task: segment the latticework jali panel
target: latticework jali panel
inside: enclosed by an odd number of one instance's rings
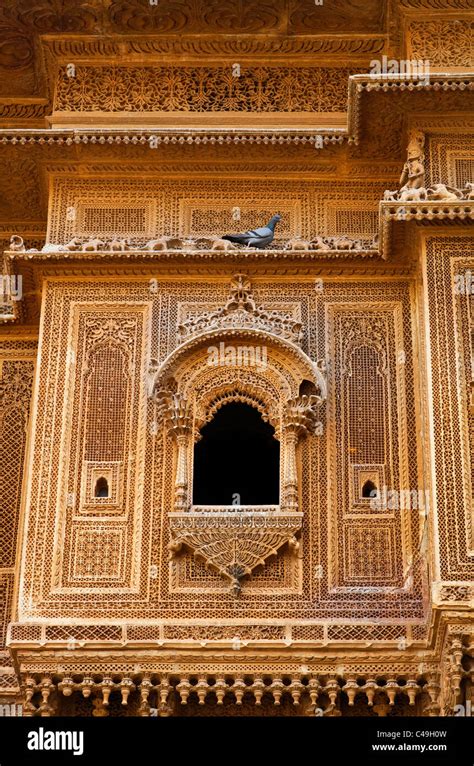
[[[3,341],[0,345],[0,485],[1,489],[0,510],[0,649],[5,646],[7,626],[12,617],[12,604],[19,518],[23,483],[24,462],[34,369],[35,344],[28,341]],[[0,674],[0,686],[4,689],[17,684],[10,682],[9,677]],[[7,667],[9,663],[7,658],[1,661],[2,666]]]
[[[472,489],[473,485],[472,464],[472,446],[474,437],[471,399],[472,377],[472,274],[474,270],[474,259],[470,253],[472,244],[468,237],[453,238],[433,238],[428,240],[426,247],[427,290],[430,297],[428,304],[430,328],[431,368],[433,412],[432,433],[436,470],[436,506],[439,532],[438,569],[441,581],[468,581],[472,579],[473,524]],[[469,592],[462,594],[455,582],[442,588],[440,594],[443,599],[469,600]],[[443,427],[449,421],[450,428]]]
[[[470,134],[436,134],[430,137],[428,143],[428,150],[426,154],[428,179],[430,184],[444,183],[460,189],[464,187],[466,183],[474,181],[474,140]]]
[[[275,241],[296,237],[310,239],[320,234],[365,236],[370,237],[376,232],[378,203],[383,194],[383,184],[355,182],[350,185],[340,183],[332,184],[330,192],[325,184],[305,180],[293,181],[285,180],[282,188],[282,179],[254,180],[223,178],[204,182],[194,179],[136,180],[132,179],[86,180],[55,178],[52,182],[49,213],[48,242],[65,243],[74,237],[106,239],[119,236],[139,243],[162,235],[194,238],[220,235],[265,225],[272,215],[279,211],[282,218],[275,231]]]
[[[135,277],[132,281],[103,278],[100,283],[58,279],[48,284],[44,303],[43,340],[37,391],[37,412],[33,440],[23,588],[20,598],[20,618],[80,619],[162,620],[167,623],[204,621],[210,625],[253,619],[255,626],[270,619],[314,622],[312,636],[320,635],[318,622],[352,622],[351,640],[365,640],[366,623],[378,618],[392,626],[384,639],[395,640],[405,633],[407,623],[423,620],[422,589],[418,556],[419,515],[373,510],[354,496],[352,489],[364,471],[375,473],[390,486],[418,486],[411,318],[408,283],[326,281],[322,292],[309,280],[296,283],[254,281],[256,302],[277,311],[285,307],[306,327],[302,347],[311,359],[333,358],[328,406],[322,410],[323,434],[311,436],[299,445],[297,454],[303,522],[299,557],[284,549],[246,580],[237,599],[212,570],[206,571],[184,551],[170,563],[168,515],[174,504],[175,442],[163,431],[154,429],[155,412],[143,386],[150,359],[163,360],[178,346],[177,325],[184,317],[225,304],[232,273],[215,280],[161,281],[153,292],[146,277]],[[90,497],[95,469],[109,476],[112,498]],[[238,374],[240,389],[255,378],[256,371],[247,369]],[[372,398],[374,387],[389,407],[374,411]],[[235,370],[224,368],[215,373],[235,382]],[[207,382],[204,378],[197,388],[205,398]],[[355,373],[360,391],[350,384]]]

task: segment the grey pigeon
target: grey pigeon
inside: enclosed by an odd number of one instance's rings
[[[276,213],[270,220],[267,226],[242,233],[225,235],[220,238],[232,242],[250,247],[263,248],[272,242],[274,238],[274,230],[276,225],[281,219],[280,215]]]

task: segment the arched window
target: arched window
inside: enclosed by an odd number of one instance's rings
[[[279,501],[279,467],[280,445],[274,436],[274,428],[264,421],[257,409],[247,404],[236,402],[223,405],[216,413],[212,420],[201,429],[202,438],[194,447],[193,500],[194,505],[277,505]]]
[[[106,478],[101,477],[97,479],[95,486],[95,497],[100,498],[109,498],[109,488],[108,483]]]
[[[364,484],[362,488],[362,498],[372,498],[376,496],[377,491],[377,487],[373,481],[367,480]]]

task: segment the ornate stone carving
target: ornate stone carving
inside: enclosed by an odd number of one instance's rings
[[[301,525],[301,516],[298,512],[298,480],[296,466],[296,447],[299,437],[317,430],[317,409],[326,397],[326,366],[324,360],[314,364],[297,346],[302,337],[302,324],[289,314],[267,310],[255,303],[249,278],[239,273],[232,278],[229,297],[222,308],[191,316],[178,324],[178,334],[181,344],[161,365],[153,360],[149,370],[149,393],[156,405],[156,415],[165,421],[177,444],[175,484],[175,510],[187,512],[178,516],[169,514],[172,536],[169,548],[176,555],[184,542],[201,559],[231,580],[233,591],[240,591],[240,581],[287,542],[296,550],[298,546],[295,536]],[[283,462],[281,497],[281,505],[268,512],[262,507],[236,514],[236,507],[202,509],[190,508],[188,470],[190,451],[202,425],[210,419],[218,408],[227,401],[247,401],[261,412],[265,420],[271,420],[282,443],[281,458]],[[282,404],[268,400],[265,391],[267,370],[252,370],[249,383],[242,377],[238,385],[232,381],[232,372],[222,384],[222,371],[206,364],[206,358],[192,356],[208,346],[210,339],[230,338],[234,342],[248,342],[247,338],[284,348],[297,355],[294,385],[295,394],[303,381],[310,391],[288,398],[281,418]],[[200,370],[215,385],[206,392],[195,382],[184,387],[182,380],[186,378],[186,363],[192,371]],[[277,396],[282,397],[282,379]],[[188,400],[188,389],[195,403]],[[269,368],[273,364],[270,350]],[[244,531],[235,532],[240,525]],[[237,361],[238,368],[246,367]]]
[[[175,438],[177,446],[177,462],[175,484],[175,509],[180,510],[186,507],[186,503],[188,492],[187,457],[187,450],[188,438],[191,432],[192,422],[192,417],[189,404],[185,398],[178,394],[172,394],[170,398],[169,406],[167,414],[167,420],[169,431]]]
[[[20,670],[26,715],[107,714],[235,713],[345,715],[452,714],[455,704],[464,704],[472,673],[473,636],[470,630],[472,406],[471,299],[453,293],[452,276],[472,268],[466,231],[474,213],[470,110],[472,76],[433,73],[427,85],[357,74],[349,78],[349,125],[334,110],[347,111],[347,77],[377,54],[423,56],[445,68],[467,61],[469,0],[394,0],[387,15],[380,0],[323,3],[259,0],[159,0],[157,7],[145,0],[73,1],[11,0],[0,12],[0,65],[9,69],[0,105],[2,163],[2,244],[16,236],[5,259],[23,276],[25,301],[36,310],[2,331],[0,420],[8,420],[1,463],[7,520],[21,489],[15,451],[28,430],[32,469],[26,472],[23,554],[14,578],[16,536],[0,524],[1,643],[14,602],[19,622],[9,625],[7,643]],[[227,402],[246,402],[274,427],[280,446],[280,507],[192,507],[193,448],[201,430]],[[436,501],[428,516],[373,508],[359,491],[370,475],[390,487],[435,483]],[[213,236],[229,229],[234,204],[243,231],[268,209],[282,211],[284,228],[265,252],[245,251]],[[266,345],[267,367],[206,364],[209,344]],[[111,496],[81,505],[82,480],[108,472]],[[25,429],[34,355],[41,291],[41,333],[32,428]],[[427,145],[410,133],[403,186],[380,203],[384,188],[395,188],[407,128],[424,133]],[[100,128],[72,122],[91,106],[104,112]],[[56,114],[44,94],[53,94],[59,70],[58,105],[73,110]],[[426,558],[441,577],[428,596]],[[436,220],[445,220],[440,245],[427,236]],[[413,220],[424,226],[393,226],[391,245],[384,238],[393,220]],[[97,451],[96,460],[81,462],[89,440]],[[77,79],[66,80],[65,62],[75,62]],[[242,79],[230,78],[233,61],[241,63]],[[124,105],[133,111],[126,128],[119,115]],[[309,117],[328,108],[335,120]],[[0,687],[18,682],[1,671]],[[39,253],[44,240],[48,204],[48,245]],[[150,356],[149,393],[144,390]]]
[[[425,171],[424,166],[425,154],[424,156],[425,136],[421,131],[415,131],[410,135],[407,150],[407,158],[400,179],[400,183],[401,191],[408,189],[418,189],[424,186]]]
[[[83,240],[79,237],[73,237],[66,245],[47,243],[41,249],[41,253],[80,252],[136,252],[141,250],[155,252],[170,252],[181,251],[186,252],[221,251],[226,252],[233,251],[237,253],[245,248],[231,242],[218,238],[203,237],[195,239],[185,239],[173,237],[162,237],[150,240],[143,245],[124,239]],[[311,240],[297,238],[286,241],[279,240],[268,249],[283,249],[293,251],[303,251],[336,252],[377,250],[378,244],[378,234],[371,238],[359,238],[343,236],[318,236]],[[11,243],[9,251],[24,251],[20,248]],[[28,252],[38,252],[38,249],[29,249]],[[391,195],[396,193],[386,192]]]
[[[209,312],[187,320],[178,326],[178,333],[181,340],[191,338],[206,332],[231,328],[249,328],[266,331],[296,343],[300,342],[302,338],[302,327],[300,322],[296,322],[290,317],[283,317],[276,312],[268,312],[262,307],[256,305],[251,289],[251,283],[245,275],[238,274],[233,277],[228,300],[224,307],[214,312]]]
[[[410,187],[407,184],[398,191],[390,191],[388,190],[384,192],[384,201],[413,202],[451,202],[458,203],[461,201],[474,202],[474,184],[471,182],[466,182],[464,188],[460,189],[441,183],[435,184],[428,188],[422,187]]]
[[[324,69],[320,67],[256,66],[250,63],[242,66],[239,77],[234,76],[232,66],[224,67],[166,66],[114,67],[77,65],[74,78],[67,75],[67,68],[60,71],[56,87],[55,110],[72,112],[97,111],[207,112],[225,111],[238,112],[344,112],[347,107],[347,79],[355,70],[343,68]],[[330,81],[331,87],[324,87]]]
[[[409,57],[415,60],[429,60],[431,68],[442,68],[455,66],[468,68],[472,66],[472,24],[469,18],[449,18],[432,19],[424,21],[414,20],[410,22],[408,29]],[[464,8],[467,12],[467,7],[461,3],[451,2],[450,5],[458,10],[459,16]],[[431,4],[423,2],[429,9]]]
[[[171,554],[175,555],[184,544],[190,547],[196,557],[202,559],[208,566],[212,566],[231,582],[231,591],[237,596],[240,592],[242,579],[251,574],[256,567],[264,565],[268,557],[276,555],[279,549],[287,542],[294,551],[299,550],[295,535],[301,527],[302,512],[280,513],[276,507],[266,510],[261,506],[255,509],[247,508],[241,513],[236,505],[235,510],[222,509],[214,507],[206,512],[201,510],[183,514],[170,513]]]
[[[358,239],[345,236],[319,236],[312,240],[296,239],[290,240],[286,245],[286,249],[294,251],[303,250],[313,250],[325,252],[332,251],[351,251],[355,250],[359,251],[372,249],[377,250],[378,244],[378,238],[375,234],[372,239]]]

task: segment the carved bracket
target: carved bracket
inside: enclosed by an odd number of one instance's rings
[[[301,528],[303,514],[299,512],[289,513],[281,513],[276,510],[266,511],[248,509],[244,511],[215,510],[169,514],[171,541],[168,547],[172,558],[179,552],[184,544],[193,551],[195,557],[205,562],[207,566],[215,568],[231,582],[230,589],[237,596],[241,590],[241,581],[245,576],[249,576],[256,567],[263,565],[268,557],[274,555],[287,542],[296,554],[299,544],[295,536]]]

